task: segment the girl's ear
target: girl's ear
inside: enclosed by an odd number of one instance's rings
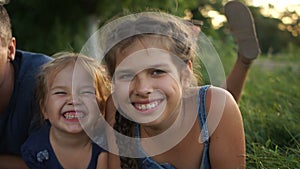
[[[186,63],[184,68],[182,69],[181,74],[181,82],[183,87],[187,87],[191,86],[193,77],[193,65],[191,60],[188,60]]]
[[[191,60],[188,60],[187,63],[186,63],[188,67],[191,71],[192,73],[193,71],[193,64]]]
[[[181,74],[181,79],[180,77],[181,81],[182,87],[185,88],[189,87],[191,83],[191,77],[190,73],[191,75],[191,70],[189,66],[187,65],[182,69]]]

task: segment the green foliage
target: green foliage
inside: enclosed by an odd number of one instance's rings
[[[300,166],[299,160],[300,156],[300,148],[299,143],[297,148],[292,148],[288,147],[280,148],[279,146],[275,146],[275,148],[271,147],[272,142],[273,141],[269,140],[264,144],[253,143],[249,145],[248,145],[247,149],[249,153],[247,155],[247,168],[250,169],[271,169],[275,168],[286,169],[292,169],[299,168]]]
[[[291,43],[284,53],[275,55],[261,56],[254,62],[251,68],[242,97],[239,104],[243,117],[245,131],[247,151],[246,159],[247,161],[247,168],[252,169],[269,169],[278,168],[289,169],[300,168],[300,128],[299,124],[300,118],[300,107],[299,103],[300,97],[300,66],[299,49]],[[212,39],[212,41],[221,58],[226,74],[228,74],[236,59],[236,46],[231,36],[227,36],[225,48],[223,41]]]
[[[300,73],[299,63],[300,59],[290,58],[285,58],[289,56],[284,54],[270,57],[268,58],[260,57],[253,66],[246,85],[240,105],[243,116],[247,143],[247,168],[259,168],[263,169],[268,168],[300,168],[300,129],[299,125],[300,115],[300,108],[299,103],[300,97],[299,93],[300,89],[299,85],[300,81],[299,77]],[[295,62],[288,61],[294,59]]]
[[[52,54],[62,50],[70,50],[78,52],[92,33],[90,29],[91,25],[91,18],[97,18],[93,21],[102,25],[112,18],[125,12],[139,12],[151,9],[155,9],[167,12],[181,17],[185,16],[187,11],[190,11],[193,15],[192,19],[199,20],[203,22],[202,30],[208,35],[214,38],[220,38],[226,44],[226,37],[229,33],[227,25],[217,30],[212,29],[211,22],[211,18],[202,15],[201,9],[208,9],[218,11],[222,14],[224,10],[224,4],[229,0],[204,0],[198,1],[176,0],[163,1],[159,0],[142,0],[138,1],[134,0],[66,0],[62,1],[56,0],[47,1],[33,0],[28,1],[24,0],[15,0],[6,6],[11,16],[14,34],[17,37],[19,49],[41,52],[48,54]],[[258,8],[250,8],[254,16],[261,46],[263,53],[274,53],[279,52],[288,47],[288,42],[298,45],[300,44],[299,38],[293,37],[286,31],[280,31],[278,28],[279,20],[267,18],[262,16]]]
[[[257,35],[259,38],[260,45],[263,53],[276,53],[283,49],[287,45],[286,42],[287,42],[293,39],[293,38],[289,32],[279,30],[278,25],[282,22],[278,19],[273,19],[265,17],[260,14],[260,9],[258,8],[250,8],[252,12],[255,19],[255,22],[257,31]]]
[[[219,36],[219,34],[215,33],[217,31],[212,29],[209,34],[207,33],[208,38],[215,49],[222,64],[221,66],[223,66],[222,69],[224,69],[225,74],[228,75],[230,72],[231,68],[232,68],[237,56],[237,46],[234,42],[233,37],[228,35],[222,37],[222,40]],[[197,61],[200,62],[200,66],[196,66],[194,71],[197,75],[201,75],[201,77],[202,83],[199,83],[200,85],[205,84],[211,84],[210,78],[207,71],[206,72],[205,67],[201,61],[202,60]],[[219,78],[217,77],[210,77],[213,78]],[[216,85],[222,85],[220,84],[213,84]]]

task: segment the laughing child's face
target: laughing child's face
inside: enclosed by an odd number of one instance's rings
[[[93,79],[87,71],[80,65],[69,64],[53,76],[52,74],[53,80],[48,82],[48,91],[45,103],[43,110],[44,117],[49,120],[53,128],[62,131],[70,133],[78,133],[83,132],[83,127],[82,129],[81,122],[88,124],[92,120],[93,114],[98,114],[94,112],[100,112],[97,102],[95,88]]]

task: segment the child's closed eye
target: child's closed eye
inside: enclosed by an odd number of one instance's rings
[[[95,90],[84,90],[80,92],[81,94],[86,95],[95,95],[96,94]]]
[[[52,95],[64,95],[68,93],[64,91],[56,91],[52,93],[54,94]]]

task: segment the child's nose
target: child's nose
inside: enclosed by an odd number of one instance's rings
[[[132,88],[133,90],[135,95],[143,97],[147,97],[153,92],[153,88],[151,79],[150,79],[146,77],[144,77],[136,76],[133,81],[132,84]]]
[[[67,104],[70,105],[76,105],[80,104],[80,99],[78,95],[70,95],[70,96],[67,101]]]

